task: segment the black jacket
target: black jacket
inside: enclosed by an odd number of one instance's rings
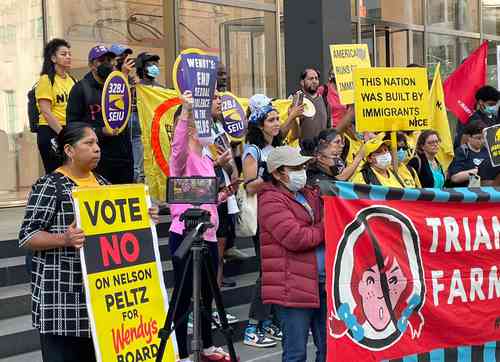
[[[493,117],[488,116],[487,114],[480,110],[476,110],[467,121],[467,123],[463,124],[458,120],[456,130],[454,142],[454,148],[460,147],[461,143],[461,139],[466,126],[471,123],[476,122],[481,123],[485,127],[489,127],[494,125],[498,123],[497,121],[497,117],[493,116]]]
[[[97,82],[90,71],[85,77],[74,85],[69,95],[66,117],[68,125],[72,122],[83,122],[87,123],[94,129],[99,140],[99,145],[101,149],[101,160],[97,169],[98,172],[113,183],[124,183],[133,181],[133,162],[131,142],[128,127],[125,128],[119,135],[113,136],[107,136],[103,134],[102,129],[105,125],[103,119],[101,109],[101,100],[103,85]],[[122,177],[116,178],[116,172],[120,173]]]
[[[427,158],[425,155],[417,152],[413,158],[409,161],[407,166],[412,168],[417,174],[420,180],[422,188],[434,188],[434,178],[432,172],[431,167]],[[436,159],[436,161],[444,176],[445,177],[444,171],[443,171],[442,167]]]

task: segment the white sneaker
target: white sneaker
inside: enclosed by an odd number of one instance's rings
[[[266,336],[264,332],[259,329],[254,325],[248,325],[245,331],[244,341],[243,343],[250,346],[262,348],[273,347],[278,343],[274,340]]]
[[[239,320],[237,317],[231,314],[226,312],[226,317],[228,321],[228,324],[233,324],[238,322]],[[218,313],[217,311],[216,311],[212,313],[212,317],[215,321],[216,323],[220,325],[221,324]]]

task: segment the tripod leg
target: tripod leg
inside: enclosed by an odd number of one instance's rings
[[[222,297],[220,290],[217,283],[216,276],[212,263],[210,261],[211,257],[209,251],[205,246],[204,253],[202,260],[204,269],[206,273],[210,286],[216,305],[217,310],[221,324],[221,331],[224,335],[227,345],[230,357],[232,362],[236,362],[238,359],[234,347],[232,337],[233,331],[228,322],[223,304]]]
[[[202,252],[202,247],[198,245],[193,244],[192,248],[193,262],[193,335],[191,344],[192,348],[193,358],[194,362],[200,362],[201,358],[202,341],[201,336],[201,312],[200,308],[201,302],[201,274]]]
[[[182,277],[180,283],[174,288],[171,299],[169,305],[167,315],[165,320],[164,327],[160,329],[158,334],[160,339],[160,343],[158,347],[158,352],[156,358],[156,362],[161,362],[164,354],[167,342],[175,327],[177,323],[187,317],[185,315],[180,317],[174,322],[174,316],[176,316],[179,303],[180,299],[181,292],[184,286],[189,264],[192,258],[192,254],[189,253],[186,265],[183,271]]]

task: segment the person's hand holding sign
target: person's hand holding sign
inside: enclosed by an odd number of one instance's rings
[[[78,228],[76,225],[76,221],[72,221],[74,222],[71,224],[63,235],[64,243],[66,247],[73,247],[77,249],[79,249],[84,246],[83,245],[85,241],[85,236],[82,229]]]
[[[193,106],[193,99],[192,92],[190,91],[185,91],[180,97],[182,101],[182,111],[185,115],[190,117],[192,112]],[[189,117],[184,117],[187,118]]]
[[[288,114],[290,118],[294,119],[302,117],[304,112],[304,104],[300,104],[302,105],[296,105],[298,106],[291,105],[288,110]]]
[[[231,149],[224,150],[222,147],[217,145],[216,147],[217,151],[217,156],[214,162],[214,166],[217,167],[217,166],[225,168],[232,160],[232,156]]]
[[[159,207],[155,205],[156,206],[153,206],[148,209],[148,213],[150,218],[153,222],[154,224],[158,224],[160,220],[159,219]]]
[[[119,131],[118,127],[110,130],[110,129],[106,127],[102,127],[102,131],[104,135],[109,136],[114,136],[118,135]]]
[[[135,59],[131,58],[130,55],[127,55],[126,59],[125,59],[121,69],[122,73],[126,76],[128,76],[133,69],[135,65]]]

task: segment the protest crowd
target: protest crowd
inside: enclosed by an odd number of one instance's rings
[[[357,102],[342,104],[333,66],[325,84],[319,71],[311,67],[297,75],[297,89],[285,104],[261,94],[252,95],[245,110],[246,126],[244,137],[237,139],[229,135],[223,101],[228,85],[223,65],[219,64],[215,72],[216,84],[211,101],[209,137],[201,135],[196,120],[196,94],[191,90],[182,90],[174,114],[168,122],[172,128],[167,160],[170,177],[216,177],[219,182],[218,204],[205,204],[200,207],[209,212],[212,226],[204,234],[219,287],[233,287],[236,282],[223,276],[224,260],[248,258],[235,244],[237,238],[243,236],[252,238],[259,265],[243,343],[256,348],[282,346],[284,362],[306,361],[308,340],[311,334],[316,348],[316,362],[327,361],[327,294],[325,262],[325,231],[322,195],[336,182],[384,186],[394,188],[434,188],[500,186],[500,168],[491,162],[484,130],[500,123],[499,108],[500,93],[496,88],[484,84],[475,91],[475,110],[465,121],[459,120],[454,135],[434,126],[427,129],[383,131],[359,128]],[[19,245],[28,250],[28,264],[31,275],[33,324],[39,331],[44,361],[92,361],[96,359],[85,297],[79,251],[86,243],[84,232],[75,222],[76,214],[71,194],[73,188],[150,182],[146,171],[144,139],[149,137],[145,127],[152,119],[141,119],[139,88],[147,90],[167,89],[158,82],[161,58],[151,53],[134,54],[133,49],[118,44],[94,46],[88,53],[88,73],[79,81],[71,75],[71,45],[63,39],[54,39],[45,46],[43,65],[34,95],[39,116],[37,134],[38,147],[46,174],[33,184],[19,236]],[[131,88],[131,113],[127,125],[121,130],[110,128],[101,109],[105,82],[112,72],[121,72]],[[201,290],[203,308],[210,313],[201,316],[202,361],[230,361],[229,353],[213,344],[212,323],[221,321],[216,311],[212,313],[213,294],[204,275]],[[149,207],[149,216],[155,223],[161,214],[170,214],[169,251],[174,254],[186,236],[182,215],[191,205],[169,203],[154,199],[156,206]],[[187,330],[192,327],[192,317],[180,318],[189,311],[193,290],[186,286],[181,291],[179,306],[174,316],[178,361],[191,362]],[[173,259],[175,285],[180,287],[185,267],[192,268],[189,259]],[[193,275],[188,271],[183,285],[191,286]],[[227,314],[229,324],[239,321],[235,316]],[[421,65],[413,64],[406,69],[424,69]],[[379,101],[373,98],[372,105],[377,106]]]

